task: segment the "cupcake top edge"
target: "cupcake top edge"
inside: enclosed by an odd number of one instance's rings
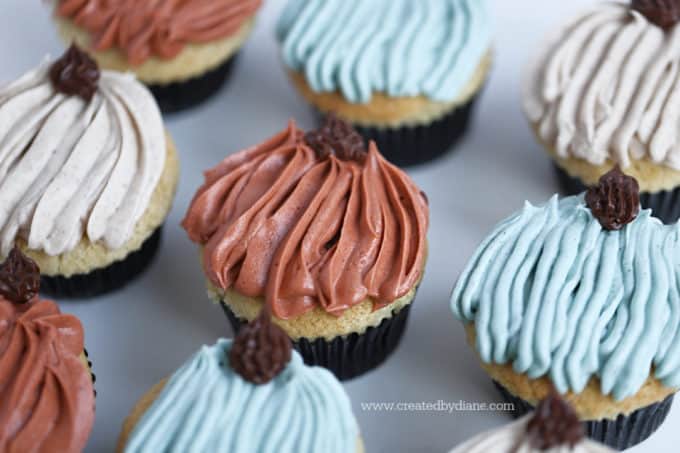
[[[132,66],[137,66],[154,57],[165,60],[174,58],[189,44],[205,44],[232,36],[237,34],[247,21],[253,18],[262,5],[262,0],[200,0],[141,2],[137,0],[126,0],[111,2],[104,2],[97,0],[55,0],[56,6],[55,11],[56,15],[69,19],[77,26],[83,28],[91,35],[93,51],[102,51],[115,49],[123,52]]]
[[[631,221],[631,201],[623,197],[607,209],[623,213],[629,223],[619,229],[606,229],[581,196],[560,199],[556,195],[546,205],[537,207],[527,204],[523,210],[501,223],[482,243],[464,270],[453,292],[451,303],[456,318],[474,325],[476,340],[475,347],[485,363],[512,364],[515,372],[536,378],[547,376],[562,395],[568,391],[582,392],[591,379],[599,378],[601,392],[619,401],[636,394],[651,376],[669,388],[680,388],[680,350],[671,343],[680,333],[680,319],[669,314],[680,311],[680,224],[664,225],[647,210],[640,211]],[[588,337],[581,337],[578,332],[591,332]],[[612,211],[607,211],[604,219],[610,219]]]
[[[0,379],[3,403],[0,407],[0,424],[10,429],[0,430],[0,446],[13,446],[22,451],[39,451],[57,447],[59,451],[70,452],[83,451],[94,421],[94,392],[92,378],[81,357],[84,350],[84,332],[80,322],[75,316],[62,314],[56,303],[38,298],[37,291],[40,274],[37,265],[15,248],[0,268],[0,364]]]
[[[680,170],[680,131],[676,120],[677,86],[680,78],[680,30],[677,20],[678,4],[674,1],[641,0],[633,2],[599,2],[557,31],[545,44],[526,74],[523,99],[524,109],[540,141],[559,157],[583,160],[593,165],[602,165],[609,161],[619,164],[624,170],[638,161],[646,161],[675,170]]]
[[[284,319],[298,316],[316,308],[337,316],[353,306],[370,299],[376,309],[390,304],[411,291],[421,279],[425,262],[429,211],[426,198],[406,173],[386,161],[372,142],[366,147],[359,135],[339,119],[331,117],[321,129],[306,134],[292,121],[288,128],[260,145],[230,156],[206,174],[206,181],[191,203],[183,224],[191,239],[203,247],[204,267],[209,278],[218,288],[234,290],[248,297],[263,297],[275,316]]]
[[[510,424],[490,432],[483,433],[464,443],[450,452],[453,453],[480,453],[492,451],[499,453],[512,453],[520,451],[528,453],[538,452],[553,453],[568,451],[575,453],[609,453],[615,451],[607,447],[585,438],[583,426],[568,403],[557,396],[553,395],[541,402],[534,412]]]
[[[148,451],[163,451],[170,447],[182,450],[218,451],[220,446],[230,445],[232,451],[269,451],[274,444],[281,453],[316,452],[343,453],[355,451],[359,435],[358,424],[353,414],[350,401],[342,386],[330,372],[322,368],[305,366],[300,355],[294,351],[284,370],[267,383],[255,384],[245,379],[230,367],[228,358],[234,345],[233,341],[221,339],[214,346],[205,346],[169,378],[160,394],[133,430],[124,451],[128,453]],[[187,419],[201,421],[196,423],[187,423]]]
[[[310,87],[317,92],[340,92],[349,103],[358,104],[369,103],[374,93],[382,93],[391,97],[405,97],[424,96],[434,101],[451,102],[460,94],[477,70],[481,60],[491,47],[491,20],[485,1],[475,0],[414,1],[408,0],[290,0],[278,24],[277,33],[282,49],[284,62],[292,70],[303,74]]]
[[[165,166],[167,146],[162,117],[152,94],[131,75],[110,71],[100,71],[95,62],[77,47],[73,46],[57,61],[44,63],[8,85],[0,88],[0,225],[0,256],[6,256],[18,240],[26,241],[28,248],[54,256],[73,250],[84,237],[93,243],[100,242],[108,249],[120,248],[132,237],[136,225],[147,209]]]

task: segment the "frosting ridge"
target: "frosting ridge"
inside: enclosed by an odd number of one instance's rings
[[[25,304],[16,304],[0,297],[0,410],[0,451],[7,452],[48,451],[79,452],[84,449],[94,421],[94,391],[91,375],[80,357],[83,353],[83,330],[80,321],[73,316],[62,314],[55,302],[35,299]]]
[[[364,163],[340,159],[334,155],[321,158],[304,140],[304,134],[292,121],[287,129],[264,143],[229,157],[205,175],[206,182],[198,191],[183,222],[191,240],[204,246],[204,266],[210,280],[221,289],[232,288],[248,297],[264,296],[274,315],[283,319],[295,317],[317,307],[338,316],[350,307],[371,297],[376,309],[383,307],[409,292],[419,282],[425,262],[428,207],[424,197],[410,178],[380,155],[374,143],[370,144]]]
[[[626,169],[635,160],[647,160],[680,171],[680,111],[677,107],[680,101],[680,26],[676,25],[664,30],[625,3],[601,2],[563,28],[548,42],[527,75],[524,88],[524,109],[542,141],[551,146],[559,157],[583,159],[594,165],[601,165],[610,160]]]
[[[57,0],[56,14],[69,18],[77,25],[85,29],[93,35],[93,48],[99,51],[115,48],[123,51],[132,65],[139,65],[154,56],[169,60],[178,55],[188,43],[206,43],[236,34],[246,21],[252,17],[261,6],[262,0],[158,0],[148,1],[128,0],[107,1],[101,0]]]
[[[166,138],[160,112],[150,92],[131,75],[102,70],[96,93],[89,102],[80,97],[65,95],[54,88],[49,77],[50,65],[46,63],[5,87],[0,88],[0,255],[8,254],[18,237],[26,240],[30,248],[55,256],[70,251],[86,236],[92,242],[102,241],[110,250],[122,246],[131,236],[135,226],[146,210],[163,171],[166,155]]]
[[[618,231],[605,231],[586,206],[582,196],[559,199],[555,196],[545,206],[537,207],[527,204],[523,210],[501,223],[481,245],[463,273],[452,295],[452,308],[455,316],[467,323],[474,323],[477,334],[476,348],[485,363],[512,364],[515,371],[533,378],[548,376],[560,393],[581,392],[592,377],[600,378],[602,393],[620,400],[635,394],[651,374],[669,388],[680,388],[680,224],[667,226],[651,216],[651,211],[643,210],[634,221]]]
[[[226,358],[233,342],[222,339],[212,346],[205,346],[169,379],[160,395],[144,415],[131,434],[124,451],[128,453],[151,451],[165,451],[171,448],[180,451],[227,451],[237,453],[260,453],[274,451],[282,453],[326,452],[331,453],[355,453],[359,434],[358,426],[352,411],[351,404],[343,388],[330,372],[322,368],[305,366],[298,352],[293,352],[292,359],[283,372],[267,384],[256,385],[244,380],[228,366]]]
[[[293,70],[304,73],[307,81],[315,92],[329,92],[340,91],[347,100],[353,103],[368,103],[375,91],[394,97],[410,97],[422,95],[437,101],[448,102],[453,101],[471,78],[491,44],[490,16],[484,0],[318,0],[290,0],[278,24],[277,32],[286,65]]]

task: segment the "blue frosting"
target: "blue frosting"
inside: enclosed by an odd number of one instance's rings
[[[219,340],[215,346],[205,346],[169,379],[162,392],[135,427],[125,448],[125,452],[171,452],[280,453],[356,453],[359,436],[358,426],[351,409],[351,404],[343,388],[331,373],[322,368],[305,366],[298,353],[293,352],[292,360],[284,371],[267,385],[256,385],[244,380],[228,366],[228,352],[231,347],[231,340]]]
[[[604,231],[580,196],[559,200],[556,196],[546,206],[536,207],[527,204],[523,210],[502,223],[480,247],[459,280],[452,297],[452,308],[456,316],[465,322],[474,322],[477,334],[476,347],[484,363],[512,364],[516,373],[526,373],[530,378],[549,377],[560,392],[581,392],[593,376],[601,378],[601,392],[620,400],[637,393],[652,371],[663,384],[672,388],[680,387],[680,225],[667,226],[651,216],[650,210],[642,211],[636,220],[620,231]]]
[[[290,0],[278,24],[278,37],[282,44],[284,61],[291,68],[304,74],[309,85],[317,92],[341,92],[350,103],[368,103],[375,91],[394,97],[427,96],[433,100],[445,102],[454,100],[473,76],[480,61],[491,45],[491,30],[490,17],[484,0]]]

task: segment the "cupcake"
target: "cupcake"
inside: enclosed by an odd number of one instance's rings
[[[83,451],[91,431],[95,416],[94,378],[84,348],[84,335],[82,325],[76,317],[62,313],[54,302],[38,298],[40,272],[36,264],[15,248],[0,268],[0,386],[2,393],[0,408],[0,451],[8,453],[17,452],[44,452],[79,453]]]
[[[626,173],[636,178],[640,184],[642,206],[653,210],[655,216],[667,223],[674,223],[680,216],[680,124],[678,116],[680,54],[677,50],[680,37],[678,3],[670,0],[634,0],[630,2],[599,2],[559,31],[547,44],[528,73],[524,96],[524,109],[539,141],[554,161],[563,190],[568,194],[577,194],[596,184],[600,177],[617,165]]]
[[[645,440],[662,424],[671,406],[673,396],[680,386],[680,225],[666,226],[648,210],[640,210],[638,183],[615,168],[585,194],[560,199],[554,196],[546,206],[537,207],[527,204],[524,209],[499,225],[483,243],[461,276],[452,296],[453,313],[465,323],[469,343],[475,348],[484,368],[520,416],[530,410],[554,388],[572,404],[591,437],[616,449],[625,449]]]
[[[76,43],[87,50],[103,68],[124,72],[132,72],[152,90],[164,112],[175,112],[192,107],[206,100],[218,91],[227,79],[236,56],[253,29],[255,16],[263,0],[171,0],[149,1],[127,0],[108,1],[96,0],[52,0],[59,33],[66,43]]]
[[[290,0],[278,25],[277,34],[282,47],[283,59],[294,85],[302,95],[322,116],[332,112],[354,125],[365,138],[375,141],[387,158],[398,165],[414,165],[434,159],[449,150],[467,131],[475,101],[487,77],[492,61],[490,18],[484,0],[445,0],[437,2],[425,2],[409,0]]]
[[[348,453],[363,452],[358,426],[352,411],[350,401],[343,388],[330,372],[322,368],[306,366],[297,352],[291,351],[291,343],[286,334],[271,321],[269,312],[265,310],[251,324],[245,327],[233,341],[221,339],[214,346],[205,346],[167,380],[162,381],[141,399],[125,422],[118,444],[118,452],[135,453],[174,451],[253,453],[275,452],[280,453]]]
[[[291,120],[288,128],[260,145],[230,156],[205,174],[205,182],[196,195],[183,222],[190,239],[200,245],[210,298],[222,305],[235,331],[254,319],[264,307],[270,307],[275,321],[290,337],[307,364],[328,367],[341,379],[350,379],[382,363],[396,347],[405,328],[409,311],[424,271],[429,213],[426,198],[407,175],[384,159],[373,141],[367,147],[361,136],[342,120],[330,116],[321,129],[305,133]]]
[[[73,45],[59,60],[42,64],[0,90],[0,256],[6,256],[16,245],[38,263],[43,275],[43,291],[56,297],[81,297],[98,295],[120,287],[137,275],[149,265],[158,247],[162,225],[170,209],[178,177],[178,162],[174,146],[165,133],[161,116],[153,97],[132,75],[99,70],[95,62]]]
[[[561,453],[565,452],[580,453],[614,453],[611,449],[585,438],[583,427],[573,409],[563,400],[557,396],[552,395],[540,402],[534,413],[523,417],[514,423],[496,430],[479,435],[451,451],[450,453],[486,453],[490,452],[499,453]]]

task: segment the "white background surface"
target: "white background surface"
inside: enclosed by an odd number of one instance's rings
[[[549,1],[537,0],[491,0],[496,22],[496,58],[491,79],[484,93],[472,132],[453,154],[410,172],[431,200],[430,257],[427,272],[412,313],[408,331],[397,353],[380,369],[346,384],[369,452],[444,452],[467,438],[510,421],[506,414],[482,413],[362,413],[360,402],[385,401],[427,402],[446,401],[494,402],[500,399],[465,342],[462,326],[452,317],[448,305],[449,292],[475,247],[498,221],[521,207],[525,199],[541,203],[557,190],[550,164],[535,144],[520,109],[520,74],[545,33],[589,4],[592,0]],[[284,128],[289,117],[296,117],[302,126],[313,126],[313,116],[285,79],[274,36],[274,23],[285,1],[267,0],[252,38],[243,51],[231,83],[213,101],[194,110],[167,119],[167,125],[179,148],[183,172],[174,208],[167,222],[161,251],[152,269],[121,293],[88,302],[62,303],[63,310],[78,315],[86,328],[86,342],[97,376],[97,416],[87,452],[112,452],[123,420],[138,398],[155,383],[175,370],[202,344],[213,343],[218,337],[232,335],[222,311],[208,302],[194,245],[189,242],[179,224],[191,197],[202,181],[202,173],[228,154],[261,141]],[[9,81],[39,63],[46,54],[58,56],[63,50],[51,23],[48,8],[38,0],[0,0],[0,83]],[[665,425],[649,440],[631,452],[677,452],[680,404],[676,405]]]

